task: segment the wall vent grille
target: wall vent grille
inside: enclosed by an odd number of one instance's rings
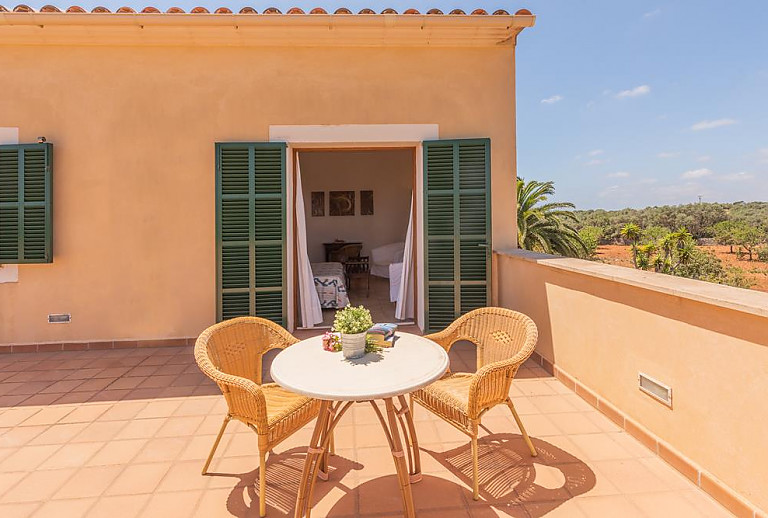
[[[71,314],[48,314],[48,324],[56,324],[71,323]]]
[[[672,406],[672,388],[643,373],[639,373],[638,377],[639,385],[639,389],[650,396],[671,408]]]

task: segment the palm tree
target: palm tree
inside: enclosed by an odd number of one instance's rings
[[[642,236],[642,229],[637,225],[633,223],[629,223],[622,228],[620,232],[625,239],[631,243],[632,249],[634,267],[638,269],[638,244]]]
[[[576,257],[588,255],[587,247],[572,224],[579,222],[572,210],[576,207],[572,203],[564,202],[553,202],[547,203],[548,198],[556,192],[552,181],[542,182],[532,180],[528,182],[521,178],[517,179],[517,209],[518,245],[524,249],[565,256]]]

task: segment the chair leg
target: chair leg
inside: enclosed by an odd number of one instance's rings
[[[259,480],[259,514],[262,518],[266,516],[266,452],[260,451]]]
[[[478,470],[479,472],[478,464],[479,463],[478,456],[478,440],[476,426],[475,431],[471,439],[471,448],[473,468],[473,499],[477,501],[479,498],[479,484],[478,477],[479,479]]]
[[[520,430],[524,440],[530,450],[531,456],[536,457],[538,454],[530,438],[527,433],[519,416],[514,406],[512,401],[508,398],[506,402],[507,405],[511,411],[516,422]]]
[[[225,430],[228,424],[232,418],[229,414],[224,419],[220,430],[202,470],[203,475],[207,474],[208,469],[211,462]]]

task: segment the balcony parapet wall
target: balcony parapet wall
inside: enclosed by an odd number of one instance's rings
[[[542,363],[590,402],[739,516],[763,516],[759,509],[768,510],[768,449],[765,445],[768,416],[765,407],[768,394],[768,294],[611,265],[517,250],[495,251],[497,279],[496,294],[500,305],[531,315],[539,328],[538,354]],[[667,407],[638,389],[638,373],[643,373],[672,388],[672,407]]]

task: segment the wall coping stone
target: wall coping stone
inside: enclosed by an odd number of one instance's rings
[[[580,259],[556,256],[519,249],[493,250],[499,255],[534,263],[551,268],[594,277],[665,294],[768,318],[768,293],[722,285],[704,281],[691,279]]]

